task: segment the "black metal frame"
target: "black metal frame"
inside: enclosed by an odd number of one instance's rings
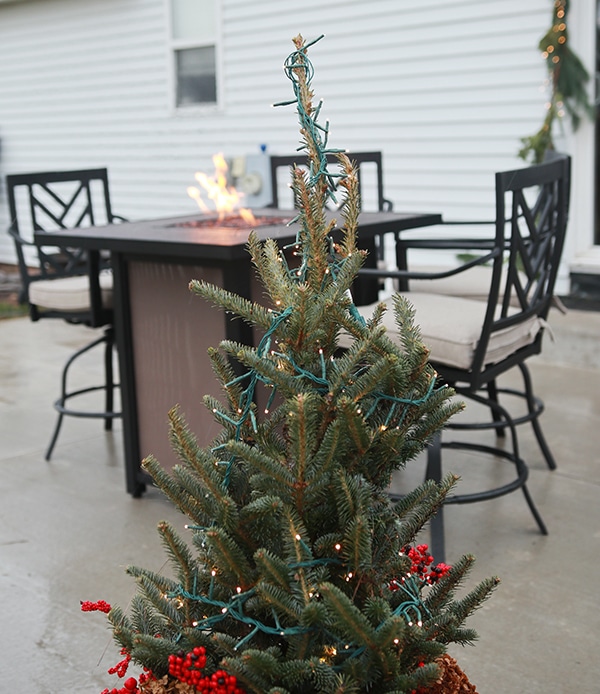
[[[95,225],[99,212],[92,196],[91,183],[100,182],[102,193],[96,204],[102,204],[104,217],[111,223],[126,220],[112,213],[106,168],[84,170],[7,175],[6,179],[10,219],[9,235],[14,239],[22,285],[21,301],[29,303],[31,321],[36,321],[45,318],[60,318],[70,323],[83,324],[93,328],[104,327],[104,334],[73,354],[62,369],[60,395],[53,405],[59,415],[44,459],[50,460],[65,415],[88,418],[103,418],[106,430],[111,430],[113,419],[121,417],[121,412],[114,412],[114,389],[119,386],[114,382],[112,361],[115,344],[112,309],[103,305],[99,273],[108,266],[107,259],[102,257],[98,251],[89,251],[57,244],[52,233],[55,229],[69,229]],[[90,291],[90,309],[83,311],[72,311],[40,308],[29,300],[29,287],[37,281],[58,279],[87,274]],[[70,367],[78,357],[103,343],[104,347],[105,378],[103,385],[68,391],[68,375]],[[33,242],[26,239],[20,226],[16,192],[25,188],[33,234],[47,233],[48,243]],[[69,399],[96,390],[105,390],[105,411],[93,411],[74,409],[68,405]],[[28,267],[24,247],[36,248],[40,268]],[[55,185],[65,182],[78,184],[66,197]],[[80,214],[73,220],[67,222],[67,217],[77,203]],[[40,195],[41,191],[52,200],[52,209],[47,206]],[[44,228],[43,218],[51,220],[51,229]]]
[[[540,329],[533,341],[497,363],[486,364],[486,354],[491,336],[498,331],[515,326],[535,316],[545,322],[553,300],[553,293],[565,239],[570,185],[570,158],[562,155],[540,165],[496,174],[496,218],[494,239],[478,240],[474,246],[486,251],[482,256],[449,271],[440,273],[412,273],[406,270],[390,271],[376,274],[406,280],[413,278],[434,279],[454,275],[476,265],[491,263],[490,288],[482,331],[469,369],[453,367],[439,362],[432,362],[442,379],[454,387],[459,395],[490,407],[492,421],[483,423],[448,423],[446,430],[493,429],[502,437],[507,429],[510,433],[512,453],[499,448],[457,441],[444,442],[439,434],[428,449],[427,478],[439,480],[442,476],[441,455],[442,447],[474,450],[499,457],[515,464],[516,478],[508,484],[478,493],[453,495],[445,501],[449,504],[471,503],[497,497],[521,488],[541,533],[547,534],[546,527],[530,496],[526,484],[529,469],[519,453],[516,426],[530,421],[550,469],[557,467],[539,425],[539,416],[543,410],[543,404],[533,393],[526,359],[541,352],[544,327]],[[513,417],[498,401],[498,394],[502,392],[524,398],[529,408],[523,417]],[[496,388],[496,378],[514,367],[520,368],[524,382],[524,391]],[[437,558],[444,558],[443,514],[441,510],[432,521],[432,550]],[[418,247],[448,248],[452,240],[434,240],[422,239]],[[471,240],[464,240],[462,247],[474,247]],[[527,200],[527,193],[536,197],[532,205]],[[405,246],[414,246],[414,241],[406,241]],[[362,270],[367,274],[374,274],[373,270]]]

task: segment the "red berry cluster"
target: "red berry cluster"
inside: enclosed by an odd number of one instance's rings
[[[102,690],[101,694],[139,694],[140,690],[138,689],[138,685],[137,680],[133,677],[129,677],[124,683],[122,688],[115,688]]]
[[[138,687],[138,682],[135,677],[129,677],[123,684],[121,688],[104,689],[100,694],[141,694],[141,691]],[[156,678],[148,671],[144,673],[139,674],[139,686],[141,686],[145,683]],[[109,673],[113,674],[110,669]]]
[[[140,694],[140,690],[138,687],[138,680],[134,677],[129,677],[123,684],[121,688],[104,689],[100,694]],[[128,651],[125,647],[121,649],[120,653],[126,657],[108,670],[108,674],[115,674],[120,678],[124,678],[132,658]],[[139,686],[155,678],[152,672],[144,667],[145,672],[139,675]]]
[[[103,600],[95,602],[89,601],[80,601],[81,610],[85,612],[98,611],[106,613],[110,612],[111,608],[110,604]]]
[[[236,677],[223,670],[219,670],[209,676],[203,673],[206,663],[206,653],[204,647],[196,647],[189,653],[169,656],[169,674],[176,679],[193,687],[201,694],[247,694],[244,690],[238,686]],[[121,688],[104,689],[100,694],[141,694],[140,687],[150,680],[156,679],[149,669],[144,668],[145,672],[139,675],[139,687],[136,677],[130,677],[125,680]],[[124,658],[108,670],[108,674],[115,674],[120,678],[125,678],[132,657],[126,648],[121,648],[121,654]],[[103,600],[95,602],[89,601],[81,601],[81,610],[85,612],[99,611],[105,613],[110,613],[111,605]]]
[[[206,652],[204,647],[195,647],[190,653],[169,656],[169,674],[173,677],[192,686],[202,694],[245,694],[244,690],[237,686],[237,678],[223,670],[218,670],[210,676],[203,674],[203,669],[206,665]]]
[[[434,584],[451,570],[451,566],[441,562],[432,566],[434,559],[428,552],[428,545],[423,544],[415,547],[408,546],[403,549],[403,553],[407,555],[412,561],[411,569],[411,573],[416,574],[427,584]]]
[[[108,670],[108,674],[117,674],[118,678],[123,678],[127,671],[129,664],[131,660],[131,656],[126,648],[121,648],[120,654],[125,656],[124,659]]]
[[[204,647],[195,647],[192,651],[186,654],[177,655],[173,654],[169,656],[169,674],[179,680],[186,683],[196,686],[204,676],[202,671],[206,664],[206,652]]]

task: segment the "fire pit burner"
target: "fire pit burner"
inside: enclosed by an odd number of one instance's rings
[[[220,220],[216,217],[210,217],[185,221],[170,225],[175,227],[196,228],[229,228],[238,230],[240,229],[269,226],[284,225],[288,224],[291,220],[290,218],[273,216],[256,216],[254,223],[249,223],[241,217],[237,215],[229,215]]]

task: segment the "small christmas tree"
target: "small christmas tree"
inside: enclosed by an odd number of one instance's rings
[[[133,566],[128,570],[140,586],[127,615],[115,606],[107,616],[126,658],[115,670],[123,676],[130,659],[149,671],[112,691],[284,694],[376,694],[424,691],[441,675],[438,661],[449,642],[470,643],[476,635],[462,624],[496,586],[496,579],[486,580],[459,601],[453,595],[474,560],[466,555],[452,567],[434,565],[425,545],[414,546],[415,537],[442,502],[455,480],[424,484],[397,502],[386,493],[393,472],[415,457],[459,407],[431,369],[407,300],[396,296],[393,304],[403,344],[391,343],[380,323],[384,305],[367,324],[355,310],[349,289],[364,259],[356,244],[359,198],[356,174],[349,159],[339,151],[340,173],[327,169],[327,127],[318,124],[320,106],[314,107],[307,45],[299,35],[284,69],[294,85],[303,146],[310,160],[310,171],[294,170],[293,185],[298,207],[296,244],[281,251],[272,240],[261,244],[253,233],[249,242],[251,256],[269,299],[267,308],[204,282],[192,282],[191,290],[262,332],[258,347],[226,341],[209,353],[226,401],[204,399],[223,429],[210,447],[201,449],[176,408],[170,414],[172,443],[182,462],[168,474],[152,456],[143,462],[158,486],[190,518],[188,543],[165,521],[158,529],[172,567],[171,577]],[[324,206],[342,190],[342,238],[334,243]],[[337,343],[342,330],[351,336],[351,348],[341,352]],[[260,413],[256,404],[260,388],[268,391],[267,406]],[[85,604],[85,609],[110,610],[106,604]]]

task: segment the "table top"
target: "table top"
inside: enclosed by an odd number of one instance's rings
[[[91,250],[108,250],[115,253],[209,260],[233,260],[247,257],[247,241],[252,226],[237,228],[225,226],[201,226],[197,223],[207,221],[207,215],[194,215],[123,223],[92,227],[59,230],[51,232],[35,232],[35,243],[82,247]],[[368,239],[379,234],[400,231],[439,224],[442,220],[440,214],[428,213],[364,212],[359,215],[359,238]],[[257,218],[270,218],[269,223],[255,228],[259,239],[272,238],[282,244],[294,242],[298,228],[297,224],[287,225],[295,216],[297,212],[268,208],[253,211]],[[328,218],[344,221],[339,212],[327,211]]]

